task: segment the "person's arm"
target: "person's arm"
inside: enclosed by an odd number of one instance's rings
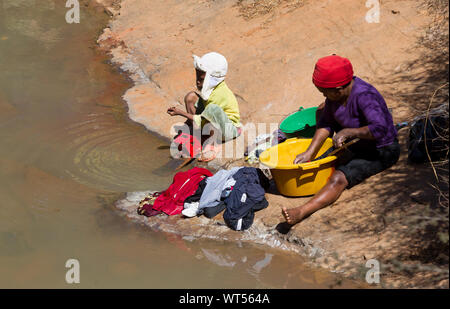
[[[380,140],[385,136],[390,125],[388,122],[392,122],[392,118],[390,115],[384,100],[374,93],[366,93],[358,96],[358,111],[362,114],[366,121],[367,125],[359,128],[347,128],[340,131],[334,136],[333,141],[336,147],[341,146],[346,140],[356,138],[371,140]]]
[[[336,125],[330,105],[326,101],[320,105],[316,114],[316,126],[317,128],[314,136],[308,148],[305,152],[298,155],[297,156],[294,161],[294,164],[304,163],[310,161],[315,158],[316,154],[320,149],[326,139],[334,134]]]
[[[193,117],[194,115],[184,111],[180,110],[175,107],[170,107],[167,111],[168,114],[172,116],[176,116],[177,115],[182,116],[192,121],[193,121]]]
[[[316,131],[314,136],[309,146],[306,151],[298,155],[294,161],[294,164],[298,164],[310,161],[314,158],[322,146],[325,140],[329,137],[330,133],[329,129],[323,128],[318,128]]]
[[[373,140],[375,139],[372,134],[368,126],[363,126],[365,127],[357,128],[349,128],[343,129],[336,134],[333,138],[333,142],[335,147],[341,147],[345,141],[350,140],[356,138],[369,140]]]

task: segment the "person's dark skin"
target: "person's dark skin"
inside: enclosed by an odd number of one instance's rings
[[[168,109],[167,112],[169,115],[174,116],[178,115],[187,118],[188,121],[192,123],[193,121],[193,117],[196,112],[195,104],[198,100],[198,96],[199,95],[192,91],[186,95],[184,99],[186,108],[186,112],[177,108],[177,107],[173,106]],[[199,92],[202,90],[203,84],[206,74],[207,73],[199,70],[196,70],[196,86]]]
[[[326,185],[309,201],[305,204],[291,209],[282,208],[282,213],[287,223],[291,225],[294,225],[300,222],[305,218],[318,210],[327,206],[333,203],[337,200],[348,185],[348,182],[343,172],[335,170],[332,174]],[[294,164],[298,164],[310,161],[315,158],[317,154],[324,142],[329,136],[329,130],[322,128],[318,128],[308,148],[305,152],[298,155],[294,160]],[[346,140],[356,138],[372,140],[374,139],[368,127],[367,126],[359,128],[344,128],[333,136],[333,143],[335,147],[341,147]],[[345,106],[353,86],[353,80],[347,87],[330,88],[323,88],[317,87],[320,92],[330,101],[338,102]]]

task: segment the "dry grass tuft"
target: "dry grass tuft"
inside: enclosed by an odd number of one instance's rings
[[[277,9],[282,8],[293,10],[303,5],[305,1],[303,0],[238,0],[236,4],[239,8],[239,12],[241,13],[241,16],[248,20],[257,17],[265,15],[272,13]]]

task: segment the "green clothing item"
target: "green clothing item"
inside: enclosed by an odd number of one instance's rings
[[[196,113],[199,113],[203,119],[212,124],[216,129],[220,129],[221,133],[221,138],[222,142],[234,139],[240,135],[240,131],[239,130],[228,117],[222,108],[215,104],[209,104],[205,107],[203,106],[202,99],[198,100],[196,106],[197,110]]]

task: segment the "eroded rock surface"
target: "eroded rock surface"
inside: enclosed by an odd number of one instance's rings
[[[382,1],[380,23],[368,23],[365,18],[369,9],[365,7],[365,1],[279,1],[267,10],[249,12],[236,1],[188,0],[123,0],[110,2],[112,20],[98,40],[99,46],[111,53],[113,62],[129,73],[136,84],[124,94],[132,119],[165,137],[172,137],[171,126],[182,119],[168,116],[165,111],[168,107],[181,102],[188,91],[193,90],[195,78],[192,62],[192,54],[200,55],[213,50],[223,53],[229,61],[228,84],[239,100],[243,123],[278,123],[288,114],[302,107],[318,106],[324,99],[311,83],[311,75],[317,58],[334,53],[347,57],[352,61],[356,75],[375,85],[384,96],[396,122],[405,121],[412,113],[411,96],[426,79],[421,66],[417,66],[427,51],[417,42],[424,34],[432,18],[421,1]],[[427,219],[433,217],[434,189],[426,183],[433,183],[432,171],[426,166],[417,167],[406,165],[406,134],[403,130],[399,137],[403,153],[398,165],[345,192],[335,204],[314,214],[288,231],[280,232],[281,207],[294,207],[306,202],[305,198],[287,198],[278,194],[275,189],[267,195],[269,207],[257,213],[254,224],[249,231],[235,232],[226,227],[220,215],[211,220],[202,217],[186,219],[179,216],[146,218],[136,214],[136,207],[146,192],[129,193],[127,197],[117,203],[118,209],[130,219],[153,228],[188,236],[253,241],[297,252],[310,258],[312,264],[364,280],[367,260],[378,259],[382,265],[382,287],[448,287],[448,258],[440,261],[437,255],[424,260],[419,252],[428,246],[419,235]],[[242,164],[238,157],[230,164],[230,160],[214,161],[208,165],[213,169]]]

